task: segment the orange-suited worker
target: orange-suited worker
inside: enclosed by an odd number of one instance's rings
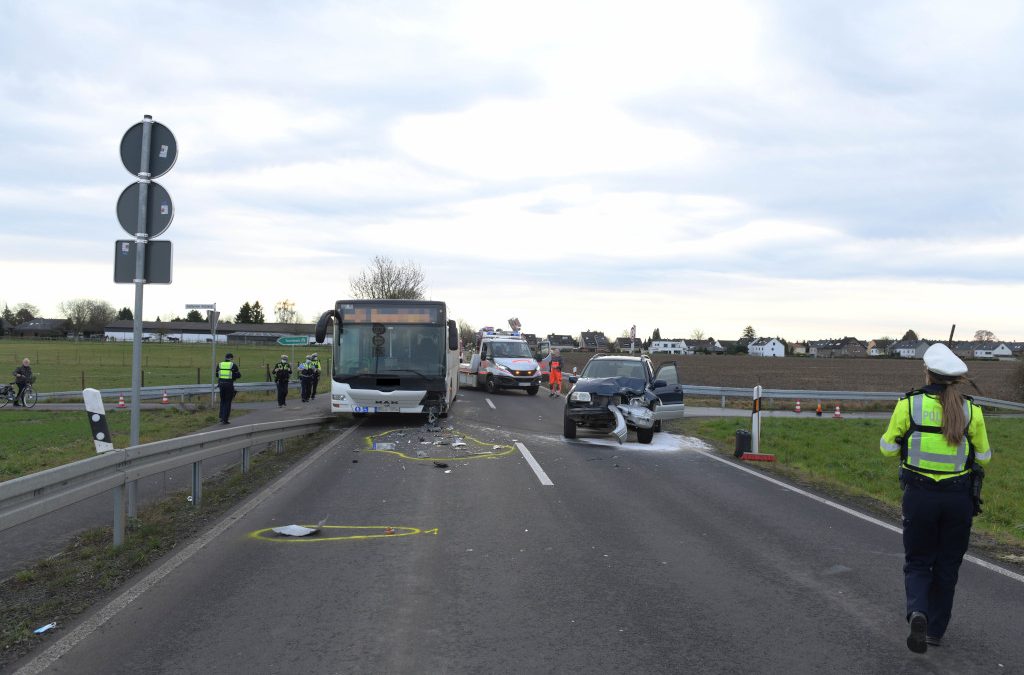
[[[560,355],[560,349],[554,348],[549,359],[549,386],[550,390],[549,397],[559,396],[562,392],[562,358]]]

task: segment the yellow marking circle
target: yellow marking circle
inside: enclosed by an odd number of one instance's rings
[[[275,532],[273,527],[262,529],[249,533],[249,537],[263,541],[295,543],[309,542],[346,541],[378,539],[391,539],[416,535],[427,534],[439,535],[439,528],[424,530],[412,527],[384,526],[323,525],[319,527],[320,532],[300,537],[281,535]],[[324,536],[328,530],[347,532],[354,531],[358,533]],[[316,525],[305,525],[302,527],[316,528]],[[392,532],[388,533],[389,528]]]
[[[367,446],[366,451],[394,455],[410,461],[458,461],[480,459],[493,459],[507,456],[516,451],[515,446],[511,445],[488,443],[463,434],[452,433],[467,442],[471,442],[480,446],[491,448],[498,446],[501,450],[490,450],[462,456],[450,456],[446,457],[438,456],[418,457],[409,455],[398,449],[379,449],[373,447],[374,442],[400,430],[391,430],[384,433],[368,436],[364,439]],[[415,447],[418,441],[408,447]],[[400,441],[396,441],[396,447]]]

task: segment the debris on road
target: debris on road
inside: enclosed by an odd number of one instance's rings
[[[34,634],[42,634],[56,627],[56,622],[52,622],[38,628],[33,631]]]
[[[285,536],[295,536],[293,537],[307,536],[318,533],[328,518],[326,517],[318,522],[316,526],[311,528],[297,525],[294,524],[276,528],[272,528],[275,533]]]

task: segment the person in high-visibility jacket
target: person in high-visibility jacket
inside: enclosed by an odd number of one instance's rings
[[[276,363],[272,371],[272,375],[276,384],[277,392],[277,398],[279,407],[286,407],[286,399],[288,391],[289,381],[292,374],[292,367],[288,361],[288,355],[281,355],[279,362]]]
[[[557,396],[562,393],[562,371],[563,361],[558,348],[554,348],[549,358],[549,388],[550,390],[549,397]]]
[[[229,420],[231,409],[231,404],[235,395],[234,380],[239,379],[241,376],[237,364],[233,363],[233,354],[228,352],[225,356],[225,360],[219,363],[217,371],[217,377],[220,396],[220,420],[222,424],[230,424]]]
[[[309,399],[311,400],[315,399],[319,383],[321,372],[321,368],[322,364],[319,360],[317,353],[313,353],[309,358],[313,366],[312,375],[312,379],[310,387],[310,394]]]
[[[925,352],[926,386],[909,393],[898,402],[880,442],[882,455],[901,458],[899,477],[903,493],[902,500],[906,618],[910,625],[907,647],[917,653],[926,652],[929,645],[939,646],[949,624],[959,569],[967,549],[974,515],[978,513],[972,489],[975,480],[981,480],[975,467],[987,464],[992,457],[982,409],[958,390],[968,368],[945,344],[934,344]]]

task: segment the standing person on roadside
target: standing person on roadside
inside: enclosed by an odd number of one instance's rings
[[[549,357],[549,386],[550,390],[549,397],[559,396],[562,392],[562,367],[563,363],[559,348],[554,348]],[[558,389],[556,393],[556,383]]]
[[[230,352],[225,355],[225,360],[219,363],[217,371],[218,384],[220,395],[220,420],[222,424],[230,424],[229,420],[232,401],[235,395],[234,380],[241,378],[238,366],[232,360],[234,355]]]
[[[32,382],[34,378],[30,364],[30,359],[24,358],[21,365],[16,368],[13,372],[18,391],[13,405],[17,407],[22,406],[25,387]]]
[[[319,361],[317,353],[313,353],[310,357],[310,360],[313,365],[312,381],[311,384],[310,400],[315,399],[319,383],[321,371],[321,362]]]
[[[902,499],[906,617],[911,629],[906,643],[913,652],[925,653],[929,645],[939,646],[949,623],[960,565],[967,550],[974,515],[981,514],[980,481],[984,474],[979,465],[989,464],[992,454],[981,408],[960,392],[959,386],[968,370],[966,364],[942,343],[933,345],[925,352],[926,386],[909,393],[898,402],[880,444],[881,453],[888,457],[900,456],[900,483],[904,493]]]
[[[288,361],[287,355],[281,355],[279,362],[275,364],[272,373],[277,389],[277,398],[279,407],[286,407],[285,401],[287,396],[289,382],[292,372],[292,368]]]
[[[310,355],[306,355],[305,359],[299,366],[300,390],[302,402],[308,402],[310,398],[313,380],[313,375],[315,370],[315,366]]]

